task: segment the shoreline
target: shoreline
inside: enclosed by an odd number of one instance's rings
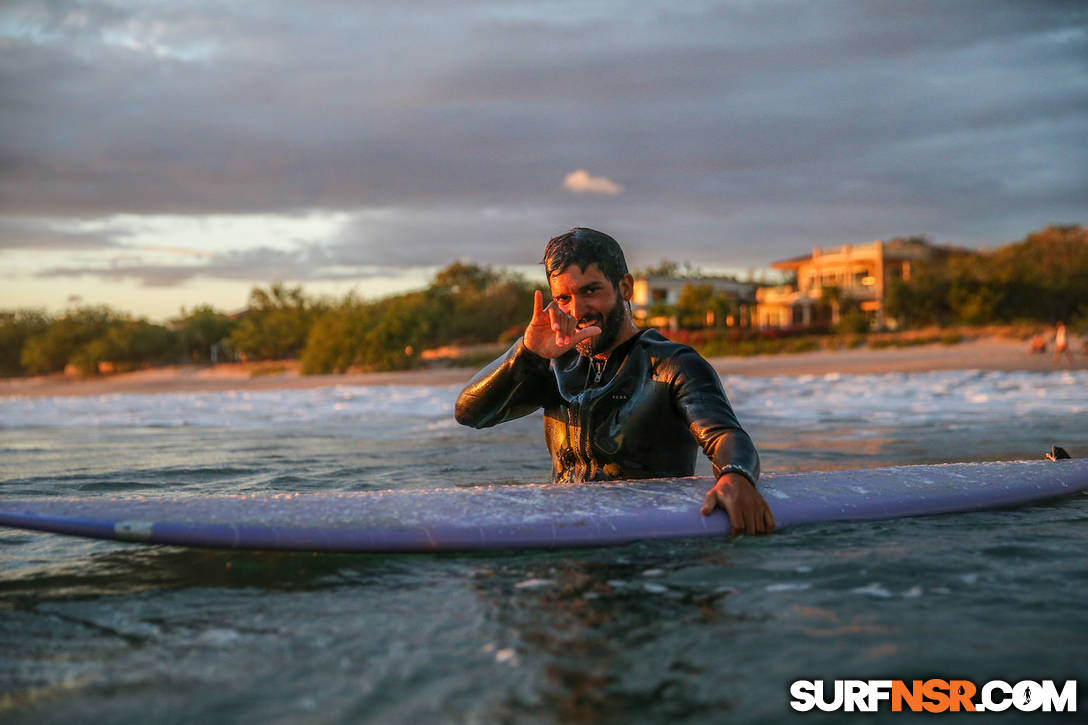
[[[224,364],[213,366],[171,366],[88,379],[68,378],[62,375],[0,379],[0,397],[28,397],[242,391],[376,385],[453,385],[466,383],[475,372],[476,368],[426,368],[405,371],[304,376],[299,374],[297,362],[288,361],[280,363]],[[857,375],[927,372],[941,370],[1031,371],[1088,370],[1088,354],[1082,349],[1075,352],[1076,358],[1055,364],[1050,353],[1033,355],[1024,341],[989,337],[948,345],[934,344],[901,348],[839,350],[766,355],[711,357],[710,362],[723,378],[732,375],[759,377],[842,374]]]

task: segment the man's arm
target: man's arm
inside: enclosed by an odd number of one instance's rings
[[[525,333],[506,353],[475,375],[459,396],[455,408],[455,418],[459,423],[476,428],[488,427],[529,414],[541,406],[544,386],[550,373],[549,360],[564,354],[582,340],[600,333],[600,328],[593,326],[579,330],[575,329],[576,321],[558,309],[554,302],[544,307],[542,293],[536,290],[534,297],[534,312]]]
[[[460,394],[455,405],[455,418],[460,424],[476,428],[485,428],[530,414],[541,406],[543,389],[549,370],[549,362],[526,349],[523,341],[520,337],[507,352],[478,372]]]
[[[722,508],[729,514],[732,534],[755,534],[768,533],[774,529],[773,516],[766,502],[755,488],[760,469],[759,456],[751,439],[740,425],[729,403],[717,374],[704,358],[693,351],[677,356],[678,371],[674,382],[674,400],[689,422],[690,431],[713,464],[716,484],[707,494],[701,510],[705,516],[716,508]]]

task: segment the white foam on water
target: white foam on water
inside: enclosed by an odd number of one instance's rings
[[[802,591],[810,589],[812,585],[811,583],[798,582],[794,583],[778,583],[765,586],[765,591],[772,592],[785,592]]]
[[[965,424],[996,418],[1060,417],[1072,419],[1088,415],[1088,371],[1022,372],[941,371],[926,373],[869,375],[840,375],[762,378],[726,376],[723,382],[736,411],[744,424],[786,425],[792,428],[818,427],[829,423],[908,426],[940,421],[944,425]]]
[[[514,589],[537,589],[550,587],[555,584],[554,580],[538,578],[531,579],[519,582],[514,585]]]
[[[519,666],[520,662],[514,649],[508,648],[506,649],[498,650],[495,654],[495,660],[499,663],[506,664],[512,667],[516,667]]]
[[[247,429],[319,424],[344,425],[361,424],[368,428],[409,418],[416,425],[434,425],[443,429],[454,423],[452,417],[458,387],[383,385],[379,386],[346,386],[306,389],[204,393],[127,394],[96,396],[65,396],[30,398],[0,398],[0,428],[12,429],[42,427],[172,427],[199,426]]]
[[[865,595],[870,597],[883,599],[893,597],[892,593],[878,582],[874,582],[865,586],[852,589],[851,592],[855,594]]]
[[[911,374],[755,377],[727,376],[722,381],[743,424],[785,425],[795,429],[830,424],[857,424],[906,426],[940,422],[946,426],[967,425],[995,418],[1059,417],[1072,419],[1088,416],[1088,371],[1022,372],[943,371]],[[0,429],[17,429],[41,427],[168,427],[201,426],[245,429],[330,424],[380,430],[384,426],[441,433],[458,428],[452,415],[459,386],[376,385],[283,390],[200,393],[122,394],[100,396],[0,397]]]

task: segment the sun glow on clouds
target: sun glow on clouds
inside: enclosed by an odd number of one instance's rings
[[[350,213],[313,212],[295,215],[252,214],[187,216],[173,215],[118,215],[82,223],[87,231],[102,231],[111,232],[121,238],[129,246],[161,250],[200,252],[220,252],[226,249],[250,249],[266,247],[287,248],[303,243],[321,242],[336,237],[350,220]]]
[[[578,169],[565,177],[562,185],[564,189],[576,194],[589,193],[613,196],[619,195],[624,189],[623,185],[619,184],[604,176],[592,176],[584,169]]]
[[[196,250],[158,246],[148,246],[139,248],[143,251],[186,258],[208,259],[214,256],[213,252],[205,250]]]
[[[276,281],[303,285],[309,295],[340,297],[350,292],[369,299],[424,286],[444,259],[420,259],[414,264],[389,266],[366,240],[402,215],[395,210],[376,208],[333,213],[316,211],[296,214],[208,215],[113,215],[90,219],[26,218],[0,225],[0,309],[29,307],[58,312],[74,304],[105,304],[159,321],[177,315],[180,308],[206,304],[228,311],[241,309],[251,287]]]

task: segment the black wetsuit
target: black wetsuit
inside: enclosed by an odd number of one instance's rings
[[[551,362],[527,350],[520,338],[507,353],[479,372],[457,398],[456,417],[460,423],[477,428],[489,427],[544,408],[546,441],[553,463],[553,481],[562,482],[693,476],[698,444],[713,463],[715,477],[733,470],[755,483],[759,475],[759,458],[751,439],[742,429],[726,397],[719,378],[708,362],[690,347],[669,341],[655,330],[644,330],[617,347],[603,364],[571,351]]]

